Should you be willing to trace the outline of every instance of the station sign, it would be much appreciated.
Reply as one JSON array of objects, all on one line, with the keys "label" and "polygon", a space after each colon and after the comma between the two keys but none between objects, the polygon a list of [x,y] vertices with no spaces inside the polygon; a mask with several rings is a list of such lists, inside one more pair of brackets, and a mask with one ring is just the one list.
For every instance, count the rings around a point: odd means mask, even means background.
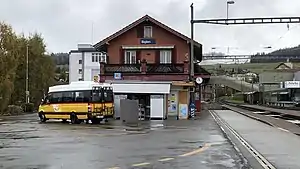
[{"label": "station sign", "polygon": [[284,84],[284,88],[300,88],[300,81],[285,81]]},{"label": "station sign", "polygon": [[155,39],[140,39],[140,44],[156,44],[156,43]]}]

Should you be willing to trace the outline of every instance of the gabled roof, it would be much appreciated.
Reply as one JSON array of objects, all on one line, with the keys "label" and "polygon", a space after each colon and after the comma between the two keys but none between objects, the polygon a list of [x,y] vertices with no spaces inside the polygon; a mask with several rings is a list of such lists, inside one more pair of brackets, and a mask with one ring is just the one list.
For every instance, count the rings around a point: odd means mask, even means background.
[{"label": "gabled roof", "polygon": [[293,69],[292,63],[281,63],[275,67],[275,69],[279,69],[282,65],[283,66],[288,69]]},{"label": "gabled roof", "polygon": [[[94,45],[95,48],[97,48],[103,45],[116,38],[125,33],[131,29],[137,26],[145,21],[149,21],[161,28],[164,29],[169,32],[173,34],[178,37],[182,38],[183,40],[190,41],[190,38],[180,33],[160,22],[156,20],[148,15],[146,15],[132,23],[115,33],[101,41]],[[195,41],[194,42],[195,46],[201,47],[201,44]]]}]

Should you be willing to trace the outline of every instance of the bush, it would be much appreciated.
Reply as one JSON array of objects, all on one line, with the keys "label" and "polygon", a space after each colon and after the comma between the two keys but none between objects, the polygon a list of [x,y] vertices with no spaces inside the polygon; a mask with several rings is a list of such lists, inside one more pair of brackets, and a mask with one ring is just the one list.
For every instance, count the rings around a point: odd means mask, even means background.
[{"label": "bush", "polygon": [[34,110],[34,104],[32,103],[26,103],[22,105],[23,111],[26,112],[33,112]]},{"label": "bush", "polygon": [[5,115],[18,115],[24,113],[24,112],[21,106],[13,105],[9,105],[6,110],[5,113]]}]

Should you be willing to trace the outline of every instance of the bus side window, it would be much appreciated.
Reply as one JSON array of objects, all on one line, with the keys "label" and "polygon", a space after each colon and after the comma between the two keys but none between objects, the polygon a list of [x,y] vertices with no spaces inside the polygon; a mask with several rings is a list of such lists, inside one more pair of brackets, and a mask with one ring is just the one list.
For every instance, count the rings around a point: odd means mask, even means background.
[{"label": "bus side window", "polygon": [[75,102],[84,103],[85,102],[89,102],[90,98],[90,96],[91,96],[89,91],[79,91],[75,92]]},{"label": "bus side window", "polygon": [[74,101],[73,92],[63,92],[62,95],[62,102],[65,103],[73,102]]},{"label": "bus side window", "polygon": [[52,95],[49,100],[50,100],[50,103],[58,103],[62,102],[63,96],[61,92],[55,92],[57,93],[52,93]]}]

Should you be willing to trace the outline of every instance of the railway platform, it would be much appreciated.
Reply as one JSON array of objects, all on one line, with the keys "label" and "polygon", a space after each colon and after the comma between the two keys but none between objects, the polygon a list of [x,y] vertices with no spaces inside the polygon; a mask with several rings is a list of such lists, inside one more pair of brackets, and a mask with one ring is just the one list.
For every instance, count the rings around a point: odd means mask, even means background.
[{"label": "railway platform", "polygon": [[249,161],[252,168],[256,168],[285,169],[299,169],[300,165],[299,161],[300,157],[299,148],[300,150],[300,137],[290,132],[284,131],[261,122],[245,116],[236,112],[229,110],[211,110],[210,112],[221,127],[221,129],[228,128],[228,132],[235,134],[236,140],[240,140],[242,146],[249,151],[252,155],[252,161],[255,157],[259,163],[260,167],[254,165],[253,163],[251,164],[251,159],[249,155],[246,155],[245,158]]}]

